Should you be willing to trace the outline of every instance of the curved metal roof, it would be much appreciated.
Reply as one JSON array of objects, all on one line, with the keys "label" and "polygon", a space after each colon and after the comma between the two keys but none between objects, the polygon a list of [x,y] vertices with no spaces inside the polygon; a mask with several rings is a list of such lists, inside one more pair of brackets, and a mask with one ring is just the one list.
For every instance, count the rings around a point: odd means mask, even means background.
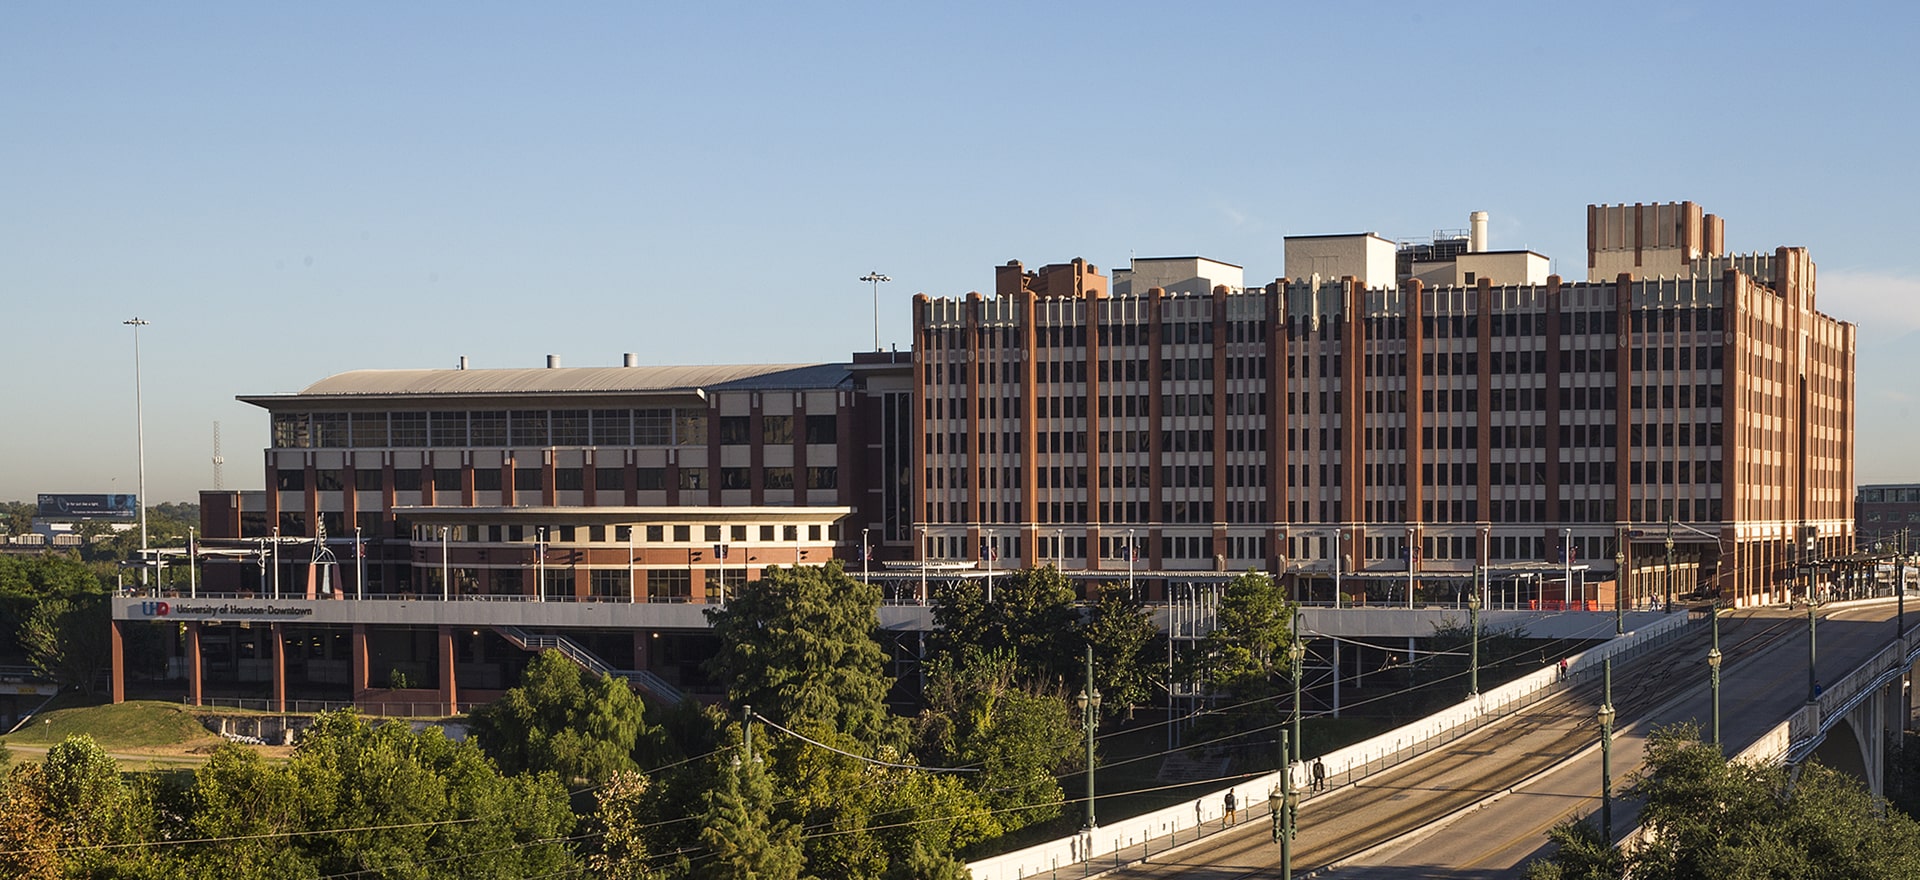
[{"label": "curved metal roof", "polygon": [[814,380],[831,380],[830,369],[845,373],[845,365],[707,365],[683,366],[489,369],[421,369],[355,370],[321,379],[294,395],[300,397],[364,397],[573,393],[652,393],[695,390],[748,380],[758,383],[778,383],[777,373],[796,373]]}]

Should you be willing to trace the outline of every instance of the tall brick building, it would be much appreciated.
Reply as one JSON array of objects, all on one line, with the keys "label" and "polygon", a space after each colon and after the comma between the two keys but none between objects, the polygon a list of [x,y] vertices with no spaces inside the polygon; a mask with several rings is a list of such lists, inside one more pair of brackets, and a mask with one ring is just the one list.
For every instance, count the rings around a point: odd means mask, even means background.
[{"label": "tall brick building", "polygon": [[914,312],[920,418],[918,513],[932,559],[970,558],[988,547],[1008,564],[1062,560],[1067,568],[1124,569],[1129,546],[1149,571],[1280,569],[1325,597],[1337,572],[1354,579],[1341,592],[1434,589],[1483,563],[1516,572],[1527,564],[1576,560],[1602,577],[1623,577],[1629,602],[1713,587],[1742,604],[1783,597],[1796,558],[1851,549],[1854,327],[1816,311],[1813,264],[1804,248],[1745,255],[1724,254],[1722,220],[1685,204],[1589,207],[1588,280],[1545,277],[1542,255],[1485,249],[1483,217],[1459,247],[1425,247],[1396,261],[1394,243],[1373,234],[1288,238],[1288,277],[1249,289],[1236,266],[1196,257],[1138,261],[1111,279],[1083,260],[1027,272],[1016,262],[999,268],[993,296],[917,297]]}]

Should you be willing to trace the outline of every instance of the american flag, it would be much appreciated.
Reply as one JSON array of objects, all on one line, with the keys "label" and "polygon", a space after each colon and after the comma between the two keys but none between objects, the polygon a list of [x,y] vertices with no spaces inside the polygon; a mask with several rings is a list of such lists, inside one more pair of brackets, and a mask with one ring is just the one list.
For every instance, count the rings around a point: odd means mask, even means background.
[{"label": "american flag", "polygon": [[981,560],[994,561],[998,559],[997,551],[989,540],[982,540],[980,547],[980,556]]}]

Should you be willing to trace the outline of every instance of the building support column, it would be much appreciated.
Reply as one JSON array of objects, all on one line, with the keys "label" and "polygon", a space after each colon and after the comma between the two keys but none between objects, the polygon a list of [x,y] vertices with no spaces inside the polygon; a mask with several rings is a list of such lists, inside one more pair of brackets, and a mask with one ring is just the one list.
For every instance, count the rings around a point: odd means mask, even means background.
[{"label": "building support column", "polygon": [[457,688],[455,670],[456,654],[454,644],[454,629],[450,626],[443,625],[438,628],[439,680],[439,696],[447,715],[457,714]]},{"label": "building support column", "polygon": [[269,634],[271,640],[270,653],[272,669],[272,689],[271,702],[272,712],[286,712],[286,677],[284,639],[282,624],[272,623]]},{"label": "building support column", "polygon": [[356,623],[351,626],[350,645],[350,701],[357,703],[368,684],[370,672],[369,665],[369,645],[366,624]]},{"label": "building support column", "polygon": [[201,624],[197,622],[188,622],[186,626],[189,700],[190,704],[196,707],[202,706],[204,697],[203,686],[203,660],[201,642]]},{"label": "building support column", "polygon": [[116,619],[110,621],[111,699],[114,704],[125,702],[125,667],[123,625],[122,621]]}]

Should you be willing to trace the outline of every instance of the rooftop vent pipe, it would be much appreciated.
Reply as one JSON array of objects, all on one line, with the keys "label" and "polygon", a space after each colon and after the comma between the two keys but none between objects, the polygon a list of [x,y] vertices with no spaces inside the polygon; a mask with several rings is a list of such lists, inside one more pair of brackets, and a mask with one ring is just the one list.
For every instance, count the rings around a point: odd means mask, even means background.
[{"label": "rooftop vent pipe", "polygon": [[459,356],[457,369],[462,370],[468,369],[468,356]]},{"label": "rooftop vent pipe", "polygon": [[547,368],[551,369],[560,367],[560,359],[558,355],[548,355],[546,359],[547,361]]},{"label": "rooftop vent pipe", "polygon": [[1484,211],[1475,211],[1470,214],[1470,225],[1469,252],[1476,253],[1485,252],[1488,248],[1488,213]]},{"label": "rooftop vent pipe", "polygon": [[623,356],[623,366],[631,368],[637,366],[637,355],[634,353],[625,353]]}]

